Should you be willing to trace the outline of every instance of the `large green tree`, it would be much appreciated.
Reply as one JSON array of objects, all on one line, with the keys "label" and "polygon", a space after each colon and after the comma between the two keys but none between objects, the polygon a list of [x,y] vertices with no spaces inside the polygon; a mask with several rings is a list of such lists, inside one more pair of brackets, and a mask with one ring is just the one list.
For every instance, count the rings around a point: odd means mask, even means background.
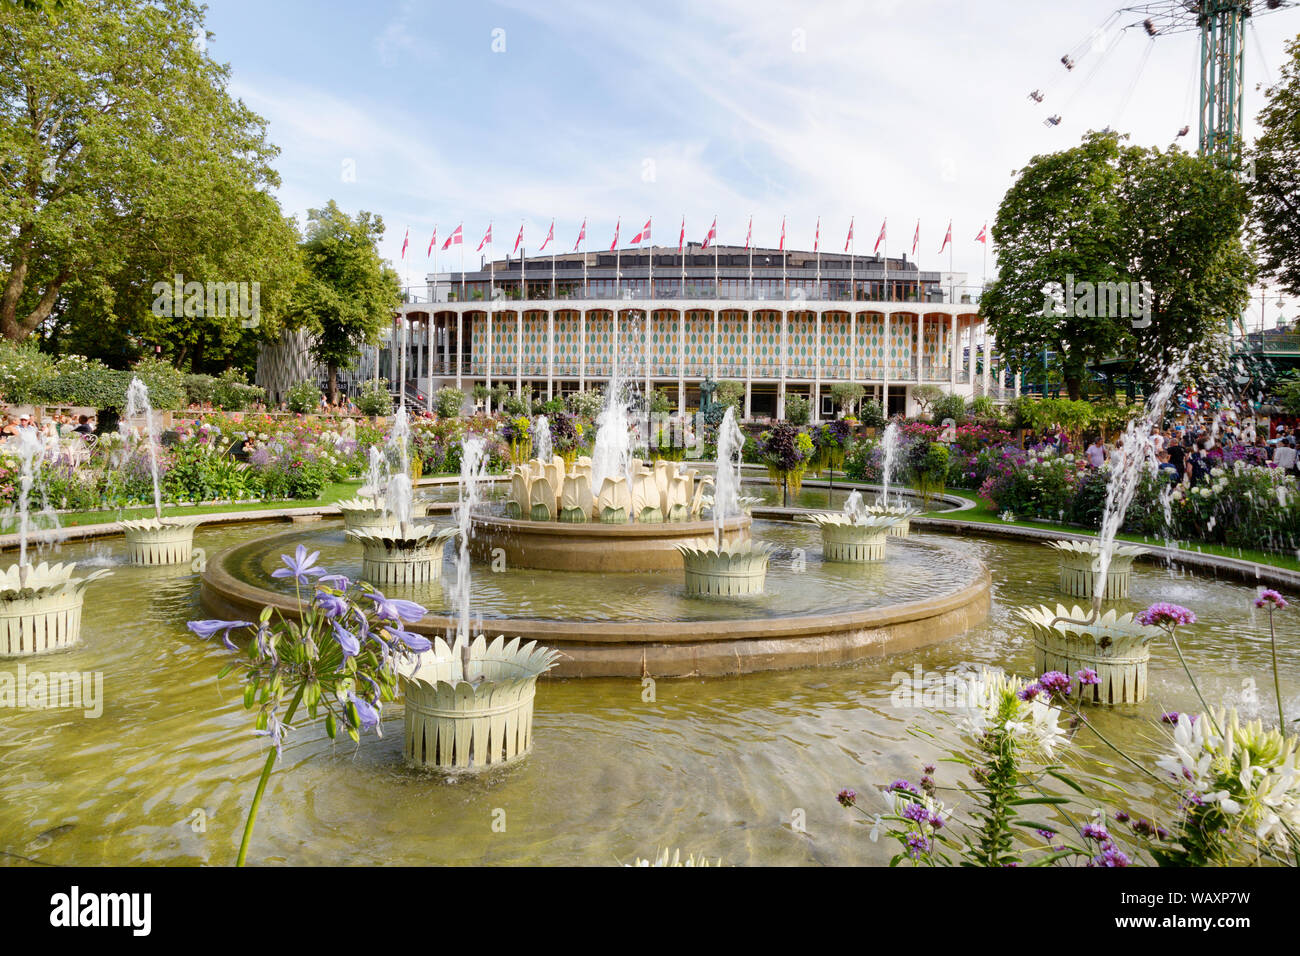
[{"label": "large green tree", "polygon": [[[1035,366],[1046,349],[1052,351],[1071,399],[1079,398],[1089,367],[1116,355],[1132,359],[1138,373],[1152,379],[1189,348],[1204,358],[1216,332],[1224,331],[1245,305],[1253,268],[1241,240],[1248,205],[1245,192],[1233,170],[1174,149],[1168,152],[1127,145],[1114,133],[1091,133],[1075,148],[1032,158],[1002,200],[992,232],[999,251],[999,272],[979,304],[1012,369]],[[1121,304],[1112,299],[1102,306],[1101,287],[1130,289],[1138,293]],[[1072,302],[1065,301],[1071,289],[1089,290]]]},{"label": "large green tree", "polygon": [[[188,0],[103,0],[63,5],[56,17],[8,3],[0,7],[0,335],[20,341],[38,329],[74,337],[107,359],[129,359],[156,346],[179,364],[205,351],[226,356],[253,335],[273,334],[297,271],[296,233],[269,192],[279,181],[270,164],[277,151],[267,140],[264,121],[227,93],[228,69],[207,57],[201,7]],[[177,273],[187,282],[260,284],[258,327],[232,309],[176,315],[154,308],[156,282],[172,282]]]},{"label": "large green tree", "polygon": [[328,368],[329,396],[331,403],[338,401],[337,371],[350,365],[363,345],[376,343],[400,301],[400,279],[395,270],[380,258],[376,247],[384,232],[383,218],[363,210],[350,217],[331,199],[325,208],[309,210],[302,251],[305,274],[293,294],[290,316],[291,324],[309,329],[313,337],[312,356]]},{"label": "large green tree", "polygon": [[1300,36],[1288,43],[1286,61],[1282,67],[1278,82],[1266,91],[1266,104],[1259,117],[1261,133],[1249,155],[1248,169],[1253,169],[1252,196],[1254,203],[1254,223],[1264,271],[1271,276],[1291,295],[1300,295]]}]

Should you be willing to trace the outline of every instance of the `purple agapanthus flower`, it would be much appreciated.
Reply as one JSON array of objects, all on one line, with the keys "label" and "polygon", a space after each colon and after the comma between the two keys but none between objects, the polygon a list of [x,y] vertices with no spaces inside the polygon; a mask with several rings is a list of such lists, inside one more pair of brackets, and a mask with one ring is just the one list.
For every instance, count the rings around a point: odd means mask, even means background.
[{"label": "purple agapanthus flower", "polygon": [[192,632],[205,639],[210,639],[214,634],[222,633],[222,640],[226,647],[232,650],[238,649],[229,638],[229,631],[238,627],[253,627],[252,622],[243,621],[201,620],[188,622],[187,626]]},{"label": "purple agapanthus flower", "polygon": [[349,699],[356,708],[363,730],[372,728],[378,725],[380,718],[378,709],[369,702],[353,693],[349,693]]},{"label": "purple agapanthus flower", "polygon": [[1195,614],[1187,608],[1167,602],[1157,602],[1138,614],[1135,619],[1139,624],[1150,626],[1171,627],[1194,624],[1196,620]]},{"label": "purple agapanthus flower", "polygon": [[1255,601],[1255,607],[1260,608],[1268,606],[1270,610],[1275,609],[1283,609],[1288,606],[1288,602],[1276,590],[1270,589],[1263,589]]},{"label": "purple agapanthus flower", "polygon": [[314,599],[315,603],[327,617],[334,619],[341,618],[346,615],[349,609],[349,602],[342,596],[322,591],[318,591]]},{"label": "purple agapanthus flower", "polygon": [[368,592],[366,596],[374,602],[375,615],[377,619],[394,623],[418,621],[425,616],[426,609],[417,603],[400,599],[386,597],[380,592]]},{"label": "purple agapanthus flower", "polygon": [[357,636],[336,621],[333,624],[333,631],[343,651],[345,659],[356,656],[360,650],[360,642]]},{"label": "purple agapanthus flower", "polygon": [[390,634],[412,652],[423,653],[432,649],[432,644],[429,639],[421,635],[400,628],[394,627],[388,629]]},{"label": "purple agapanthus flower", "polygon": [[351,585],[351,581],[347,576],[340,574],[330,574],[319,577],[319,583],[329,586],[341,591],[347,591]]},{"label": "purple agapanthus flower", "polygon": [[305,546],[300,544],[297,548],[294,556],[281,555],[281,560],[287,567],[276,569],[270,573],[273,578],[281,578],[292,577],[298,584],[306,584],[309,577],[315,577],[324,573],[324,569],[314,566],[320,552],[316,551],[308,554]]},{"label": "purple agapanthus flower", "polygon": [[273,713],[268,719],[267,729],[255,731],[255,735],[269,737],[277,753],[277,761],[282,755],[282,749],[288,726],[281,722]]}]

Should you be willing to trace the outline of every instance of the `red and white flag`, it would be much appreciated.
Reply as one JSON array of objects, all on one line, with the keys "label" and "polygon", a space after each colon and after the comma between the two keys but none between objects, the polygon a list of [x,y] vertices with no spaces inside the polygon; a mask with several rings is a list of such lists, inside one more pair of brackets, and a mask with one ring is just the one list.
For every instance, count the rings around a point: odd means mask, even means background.
[{"label": "red and white flag", "polygon": [[478,246],[476,251],[482,251],[485,245],[490,245],[492,241],[492,226],[490,224],[483,238]]},{"label": "red and white flag", "polygon": [[852,216],[845,244],[844,251],[849,251],[853,238],[853,230],[854,220]]},{"label": "red and white flag", "polygon": [[437,241],[437,227],[435,226],[428,247],[426,254],[426,258],[430,257]]},{"label": "red and white flag", "polygon": [[401,258],[404,259],[406,254],[407,248],[409,244],[409,227],[408,227],[405,234],[401,252]]},{"label": "red and white flag", "polygon": [[584,217],[573,251],[577,252],[581,243],[585,240],[586,236],[585,234],[586,230],[586,220]]},{"label": "red and white flag", "polygon": [[819,216],[816,225],[814,244],[814,251],[815,253],[819,251],[820,221]]},{"label": "red and white flag", "polygon": [[745,248],[749,250],[752,237],[752,216],[750,216],[745,243]]},{"label": "red and white flag", "polygon": [[716,241],[716,216],[702,244],[702,248],[708,248],[712,242]]},{"label": "red and white flag", "polygon": [[516,241],[512,250],[512,255],[519,250],[523,238],[524,226],[521,222],[521,227],[517,236]]},{"label": "red and white flag", "polygon": [[982,243],[987,244],[987,224],[985,223],[975,238],[975,241]]},{"label": "red and white flag", "polygon": [[913,258],[915,259],[918,253],[919,245],[919,219],[915,227],[912,251]]},{"label": "red and white flag", "polygon": [[613,240],[610,247],[610,251],[615,251],[618,245],[619,239],[619,235],[621,224],[621,216],[616,222],[616,228],[614,233]]},{"label": "red and white flag", "polygon": [[873,254],[878,253],[882,244],[886,239],[887,218],[882,221],[882,226],[873,250]]},{"label": "red and white flag", "polygon": [[684,216],[683,215],[679,237],[679,254],[683,254],[684,250],[685,224]]},{"label": "red and white flag", "polygon": [[554,219],[553,219],[546,237],[539,247],[538,252],[544,250],[547,245],[554,238]]},{"label": "red and white flag", "polygon": [[448,250],[452,244],[461,245],[463,242],[463,223],[458,225],[454,231],[449,236],[442,247],[443,251]]},{"label": "red and white flag", "polygon": [[939,251],[941,254],[951,241],[952,235],[952,224],[951,219],[948,228],[942,244]]},{"label": "red and white flag", "polygon": [[783,215],[779,245],[779,251],[784,251],[785,233],[786,221]]},{"label": "red and white flag", "polygon": [[649,241],[651,237],[651,219],[647,219],[647,221],[643,228],[631,241],[634,246],[644,241]]}]

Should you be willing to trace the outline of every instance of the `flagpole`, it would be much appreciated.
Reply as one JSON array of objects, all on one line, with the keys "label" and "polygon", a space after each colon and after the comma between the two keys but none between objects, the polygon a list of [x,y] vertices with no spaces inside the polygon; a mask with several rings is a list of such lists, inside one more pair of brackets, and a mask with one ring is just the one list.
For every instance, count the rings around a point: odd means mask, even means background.
[{"label": "flagpole", "polygon": [[850,301],[856,300],[855,279],[855,253],[854,220],[851,216],[849,240],[850,250]]},{"label": "flagpole", "polygon": [[586,220],[584,216],[583,224],[580,235],[580,240],[582,244],[583,269],[584,289],[584,298],[589,298],[588,267],[586,247],[585,224]]},{"label": "flagpole", "polygon": [[787,255],[787,250],[784,249],[785,233],[785,218],[783,215],[782,232],[782,242],[781,240],[782,252],[783,282],[783,298],[788,299]]},{"label": "flagpole", "polygon": [[747,233],[748,261],[748,284],[749,288],[748,295],[751,300],[753,297],[753,276],[752,263],[753,257],[752,234],[752,212]]},{"label": "flagpole", "polygon": [[820,299],[820,253],[819,230],[819,225],[820,221],[818,216],[815,237],[816,274],[815,283],[817,293],[816,298]]},{"label": "flagpole", "polygon": [[686,298],[686,282],[687,278],[686,273],[685,247],[684,234],[684,213],[683,215],[681,229],[679,236],[679,252],[681,271],[681,288],[680,293],[682,298]]},{"label": "flagpole", "polygon": [[[883,353],[884,359],[882,379],[881,409],[885,418],[889,419],[889,386],[890,366],[892,359],[892,347],[890,323],[890,312],[887,305],[883,305]],[[884,272],[884,281],[882,295],[883,301],[888,302],[888,269],[887,246],[887,229],[883,248],[885,253],[883,260]]]},{"label": "flagpole", "polygon": [[[463,303],[466,297],[466,279],[464,262],[465,248],[462,231],[461,251],[462,280],[461,301]],[[463,229],[463,222],[459,228]],[[458,350],[460,344],[458,341]]]},{"label": "flagpole", "polygon": [[720,282],[719,275],[718,242],[718,237],[716,233],[716,222],[717,216],[715,212],[713,245],[715,249],[715,298],[721,298]]},{"label": "flagpole", "polygon": [[[649,296],[652,301],[654,297],[653,276],[653,240],[650,238],[649,255]],[[647,221],[652,227],[652,219]]]}]

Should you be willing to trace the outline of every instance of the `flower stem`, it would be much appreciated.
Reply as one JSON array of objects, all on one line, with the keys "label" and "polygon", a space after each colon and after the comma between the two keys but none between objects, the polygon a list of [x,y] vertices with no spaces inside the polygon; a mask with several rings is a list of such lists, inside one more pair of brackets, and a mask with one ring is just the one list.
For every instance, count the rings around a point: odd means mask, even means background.
[{"label": "flower stem", "polygon": [[1277,658],[1275,630],[1273,616],[1273,609],[1270,605],[1269,610],[1270,639],[1272,658],[1272,667],[1279,722],[1279,732],[1286,736],[1286,727],[1283,709],[1283,702],[1281,693]]},{"label": "flower stem", "polygon": [[1220,732],[1214,720],[1213,714],[1205,700],[1199,686],[1186,661],[1176,637],[1176,627],[1169,627],[1168,632],[1181,664],[1204,710],[1206,719],[1210,721],[1211,728],[1216,734]]},{"label": "flower stem", "polygon": [[[248,849],[261,801],[278,754],[277,749],[273,746],[267,756],[246,822],[236,863],[237,868],[244,866]],[[307,681],[303,680],[299,685],[296,692],[289,705],[283,723],[288,726],[304,693]]]}]

